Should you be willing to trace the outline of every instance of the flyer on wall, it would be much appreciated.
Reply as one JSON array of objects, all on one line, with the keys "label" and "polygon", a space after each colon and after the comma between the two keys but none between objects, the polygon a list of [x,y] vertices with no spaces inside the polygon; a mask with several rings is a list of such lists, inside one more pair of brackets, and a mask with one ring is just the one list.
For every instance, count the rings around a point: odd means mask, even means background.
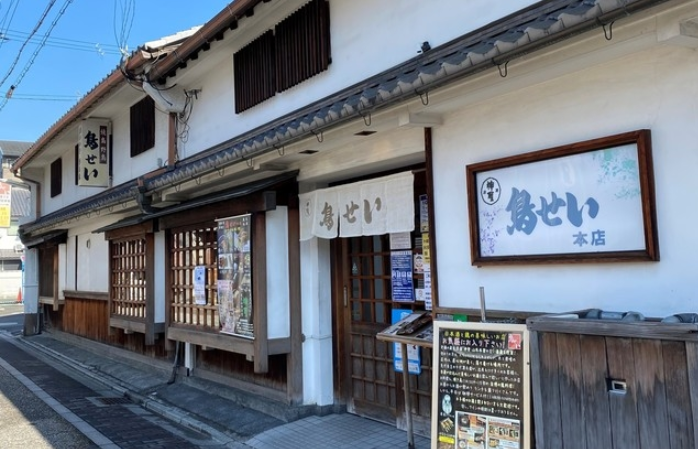
[{"label": "flyer on wall", "polygon": [[218,219],[218,292],[220,324],[222,333],[250,338],[254,338],[254,329],[252,308],[251,257],[250,243],[251,235],[251,214]]}]

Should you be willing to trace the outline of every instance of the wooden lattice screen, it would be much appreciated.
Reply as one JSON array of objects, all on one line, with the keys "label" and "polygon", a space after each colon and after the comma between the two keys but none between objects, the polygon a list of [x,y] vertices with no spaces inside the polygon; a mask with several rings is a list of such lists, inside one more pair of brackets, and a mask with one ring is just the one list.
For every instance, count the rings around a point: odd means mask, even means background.
[{"label": "wooden lattice screen", "polygon": [[111,256],[112,260],[110,308],[110,316],[118,316],[134,320],[145,320],[147,306],[146,277],[146,238],[143,236],[111,241]]},{"label": "wooden lattice screen", "polygon": [[[204,328],[204,330],[218,331],[219,327],[218,301],[217,290],[217,228],[213,223],[209,226],[203,225],[173,229],[170,234],[170,283],[171,287],[170,322],[175,325],[190,325]],[[204,266],[206,270],[205,289],[205,304],[196,304],[194,292],[194,270],[196,266]]]}]

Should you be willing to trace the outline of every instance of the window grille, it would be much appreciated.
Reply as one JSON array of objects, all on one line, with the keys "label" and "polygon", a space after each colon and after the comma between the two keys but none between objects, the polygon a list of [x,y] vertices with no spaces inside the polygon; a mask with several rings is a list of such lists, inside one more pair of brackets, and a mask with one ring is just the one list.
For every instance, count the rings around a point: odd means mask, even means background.
[{"label": "window grille", "polygon": [[112,261],[110,311],[110,316],[124,317],[129,319],[146,320],[146,304],[147,300],[146,287],[147,283],[146,274],[146,237],[137,237],[121,240],[111,241],[111,255]]},{"label": "window grille", "polygon": [[[172,291],[170,309],[170,322],[174,325],[189,325],[202,327],[212,331],[218,331],[219,327],[217,284],[217,228],[213,222],[209,225],[202,225],[173,229],[170,234],[170,283]],[[194,290],[194,270],[196,266],[204,266],[206,271],[205,288],[205,304],[196,304]]]}]

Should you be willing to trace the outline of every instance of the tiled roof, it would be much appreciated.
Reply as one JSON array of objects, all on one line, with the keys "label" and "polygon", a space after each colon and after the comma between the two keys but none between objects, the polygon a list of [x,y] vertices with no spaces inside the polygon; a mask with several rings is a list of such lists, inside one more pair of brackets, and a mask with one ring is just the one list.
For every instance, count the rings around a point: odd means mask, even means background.
[{"label": "tiled roof", "polygon": [[29,189],[13,186],[11,190],[11,217],[21,217],[30,215],[31,211],[31,194]]},{"label": "tiled roof", "polygon": [[[147,193],[180,183],[270,151],[346,122],[358,119],[373,111],[425,94],[436,88],[497,66],[501,67],[514,58],[595,28],[599,28],[641,10],[670,0],[552,0],[541,2],[428,51],[399,65],[230,140],[192,157],[178,162],[175,169],[144,180],[141,190]],[[109,190],[39,219],[23,228],[25,232],[36,231],[97,208],[111,206],[134,197],[134,181],[129,188],[120,187]]]},{"label": "tiled roof", "polygon": [[0,140],[0,148],[1,152],[4,157],[17,158],[21,156],[25,152],[32,146],[33,142],[18,141],[4,140]]}]

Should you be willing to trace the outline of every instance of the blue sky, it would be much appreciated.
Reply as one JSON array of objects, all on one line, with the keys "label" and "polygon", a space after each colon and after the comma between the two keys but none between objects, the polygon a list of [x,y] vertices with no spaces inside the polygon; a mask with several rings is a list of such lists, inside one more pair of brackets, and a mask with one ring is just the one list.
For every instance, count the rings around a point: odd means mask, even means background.
[{"label": "blue sky", "polygon": [[[233,0],[0,0],[0,80],[6,79],[0,86],[0,140],[35,141],[76,103],[79,97],[86,94],[118,65],[120,57],[118,49],[125,41],[129,52],[146,42],[205,23]],[[7,91],[19,81],[10,99],[6,99]],[[39,21],[52,2],[53,4],[40,25]],[[28,39],[35,29],[33,37]]]}]

